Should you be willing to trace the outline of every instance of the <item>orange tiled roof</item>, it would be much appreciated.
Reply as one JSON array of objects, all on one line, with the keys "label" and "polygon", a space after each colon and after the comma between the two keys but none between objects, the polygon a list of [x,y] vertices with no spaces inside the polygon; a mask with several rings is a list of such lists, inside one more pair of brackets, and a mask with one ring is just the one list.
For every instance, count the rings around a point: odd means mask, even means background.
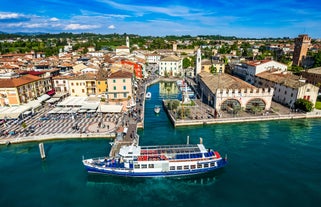
[{"label": "orange tiled roof", "polygon": [[129,72],[120,70],[117,71],[111,74],[108,78],[132,78],[133,74]]},{"label": "orange tiled roof", "polygon": [[8,79],[1,79],[0,82],[0,88],[11,88],[21,86],[30,83],[40,80],[41,80],[41,78],[33,75],[28,74],[18,78]]}]

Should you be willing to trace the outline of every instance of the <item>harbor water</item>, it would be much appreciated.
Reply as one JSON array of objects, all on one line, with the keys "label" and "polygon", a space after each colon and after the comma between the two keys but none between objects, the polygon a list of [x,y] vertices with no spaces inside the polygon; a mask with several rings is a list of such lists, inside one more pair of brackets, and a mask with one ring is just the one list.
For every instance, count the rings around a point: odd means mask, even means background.
[{"label": "harbor water", "polygon": [[308,119],[251,123],[225,124],[175,128],[171,124],[162,108],[158,115],[154,113],[154,105],[160,105],[163,98],[177,96],[177,91],[167,90],[165,86],[160,84],[149,86],[148,91],[152,92],[152,98],[146,101],[144,130],[138,130],[141,145],[176,144],[186,143],[186,136],[190,137],[190,143],[198,143],[201,136],[205,146],[210,147],[220,152],[222,156],[227,155],[229,163],[225,168],[215,172],[198,176],[177,178],[123,178],[95,175],[88,175],[80,161],[84,158],[108,155],[110,147],[108,139],[87,139],[44,142],[44,148],[47,156],[43,161],[40,157],[38,143],[29,143],[16,145],[0,146],[0,206],[22,207],[37,206],[117,206],[121,207],[136,206],[236,206],[318,206],[321,201],[321,135],[321,119]]}]

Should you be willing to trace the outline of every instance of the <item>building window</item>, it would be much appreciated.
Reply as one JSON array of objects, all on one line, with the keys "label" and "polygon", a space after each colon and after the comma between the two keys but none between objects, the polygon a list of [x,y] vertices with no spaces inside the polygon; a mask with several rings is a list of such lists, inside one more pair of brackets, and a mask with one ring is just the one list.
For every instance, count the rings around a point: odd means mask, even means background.
[{"label": "building window", "polygon": [[76,85],[77,86],[80,84],[77,82]]},{"label": "building window", "polygon": [[150,164],[149,163],[148,168],[154,168],[154,164]]},{"label": "building window", "polygon": [[74,89],[72,89],[72,93],[75,93]]},{"label": "building window", "polygon": [[135,169],[139,169],[140,167],[140,165],[139,164],[135,164],[134,167]]},{"label": "building window", "polygon": [[56,84],[60,83],[58,82],[60,81],[56,80]]},{"label": "building window", "polygon": [[123,93],[123,97],[126,98],[127,98],[127,93]]},{"label": "building window", "polygon": [[116,81],[117,80],[113,79],[113,83],[116,83]]},{"label": "building window", "polygon": [[142,163],[141,168],[147,168],[147,164],[143,164]]},{"label": "building window", "polygon": [[189,168],[189,165],[185,165],[184,168],[186,170],[190,169]]},{"label": "building window", "polygon": [[114,96],[115,100],[117,98],[117,94],[115,92]]},{"label": "building window", "polygon": [[310,91],[309,87],[306,92],[310,92]]},{"label": "building window", "polygon": [[114,86],[113,89],[116,90],[116,86]]},{"label": "building window", "polygon": [[85,93],[85,91],[86,90],[82,89],[82,93]]},{"label": "building window", "polygon": [[123,90],[126,90],[126,86],[123,86]]},{"label": "building window", "polygon": [[71,83],[71,86],[75,85],[73,84],[75,83]]},{"label": "building window", "polygon": [[204,168],[207,168],[208,167],[208,163],[206,163],[205,165],[204,163]]},{"label": "building window", "polygon": [[98,85],[100,85],[100,81],[98,81]]},{"label": "building window", "polygon": [[197,168],[202,168],[202,164],[197,164]]},{"label": "building window", "polygon": [[123,83],[127,82],[125,81],[127,80],[123,79]]}]

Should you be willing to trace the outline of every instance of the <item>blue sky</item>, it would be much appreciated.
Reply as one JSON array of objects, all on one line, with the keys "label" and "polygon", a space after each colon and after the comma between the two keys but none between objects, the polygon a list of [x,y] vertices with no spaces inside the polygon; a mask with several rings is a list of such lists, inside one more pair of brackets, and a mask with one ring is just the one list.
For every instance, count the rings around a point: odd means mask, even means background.
[{"label": "blue sky", "polygon": [[0,9],[0,31],[7,32],[46,32],[50,33],[71,32],[75,33],[88,32],[105,34],[116,33],[123,34],[123,33],[143,35],[161,36],[170,35],[220,35],[257,38],[268,37],[295,37],[300,34],[306,33],[313,38],[321,38],[321,4],[311,0],[271,0],[267,1],[261,0],[192,0],[188,1],[184,0],[163,0],[159,1],[149,0],[1,0]]}]

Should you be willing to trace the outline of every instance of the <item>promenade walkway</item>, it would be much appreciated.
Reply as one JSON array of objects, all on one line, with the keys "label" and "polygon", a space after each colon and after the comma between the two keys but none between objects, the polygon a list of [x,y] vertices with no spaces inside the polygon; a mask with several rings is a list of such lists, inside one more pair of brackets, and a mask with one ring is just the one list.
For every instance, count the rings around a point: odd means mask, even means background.
[{"label": "promenade walkway", "polygon": [[112,114],[101,114],[97,113],[87,114],[79,114],[76,116],[69,114],[47,114],[50,108],[46,107],[41,109],[32,117],[28,117],[22,122],[9,121],[1,126],[0,144],[13,143],[19,143],[33,141],[39,141],[55,139],[61,139],[81,137],[107,137],[114,138],[116,129],[120,124],[122,119],[122,115]]}]

